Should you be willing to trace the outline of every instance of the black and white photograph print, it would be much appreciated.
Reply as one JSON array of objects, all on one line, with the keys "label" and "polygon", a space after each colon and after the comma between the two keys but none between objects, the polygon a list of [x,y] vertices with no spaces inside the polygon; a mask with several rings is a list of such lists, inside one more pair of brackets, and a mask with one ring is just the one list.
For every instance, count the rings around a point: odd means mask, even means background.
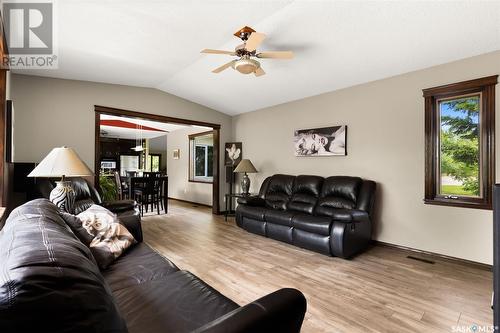
[{"label": "black and white photograph print", "polygon": [[294,134],[294,142],[295,156],[343,156],[347,155],[346,144],[347,128],[346,124],[341,126],[335,126],[311,129],[306,129],[296,130]]},{"label": "black and white photograph print", "polygon": [[225,165],[228,166],[232,166],[236,167],[241,160],[242,158],[242,143],[240,142],[229,142],[225,143]]}]

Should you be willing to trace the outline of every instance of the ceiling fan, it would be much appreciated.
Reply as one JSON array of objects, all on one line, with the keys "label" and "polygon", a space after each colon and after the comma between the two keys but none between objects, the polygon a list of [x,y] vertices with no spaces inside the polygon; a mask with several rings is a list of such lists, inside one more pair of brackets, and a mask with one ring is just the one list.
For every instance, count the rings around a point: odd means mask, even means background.
[{"label": "ceiling fan", "polygon": [[228,51],[209,49],[202,50],[201,53],[214,54],[224,54],[238,57],[238,59],[233,60],[213,70],[212,73],[219,73],[230,67],[243,74],[249,74],[253,73],[257,76],[263,76],[265,73],[260,64],[255,58],[288,59],[293,58],[293,52],[289,51],[257,52],[256,49],[262,42],[265,39],[266,35],[255,31],[255,30],[247,26],[245,26],[233,34],[242,40],[243,44],[237,46],[234,51]]}]

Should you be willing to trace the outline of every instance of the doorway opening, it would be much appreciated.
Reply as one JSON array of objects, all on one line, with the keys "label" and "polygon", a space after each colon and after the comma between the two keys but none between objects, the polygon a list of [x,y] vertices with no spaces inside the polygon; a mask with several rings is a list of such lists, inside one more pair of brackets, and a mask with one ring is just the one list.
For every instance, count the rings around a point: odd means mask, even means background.
[{"label": "doorway opening", "polygon": [[[220,128],[219,124],[210,123],[139,112],[95,105],[95,171],[97,183],[113,176],[121,179],[125,188],[131,181],[132,176],[142,177],[151,173],[161,175],[168,183],[168,190],[165,199],[169,198],[212,207],[212,214],[220,214],[219,203],[219,188]],[[129,192],[125,189],[123,192],[125,198]],[[130,192],[133,199],[134,194]]]}]

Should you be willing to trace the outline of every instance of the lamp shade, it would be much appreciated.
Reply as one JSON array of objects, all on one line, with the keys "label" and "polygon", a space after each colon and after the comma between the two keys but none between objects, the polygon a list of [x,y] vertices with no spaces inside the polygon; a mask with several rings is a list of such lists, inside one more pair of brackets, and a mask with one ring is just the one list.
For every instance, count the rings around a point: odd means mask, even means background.
[{"label": "lamp shade", "polygon": [[59,147],[53,149],[35,168],[27,177],[58,177],[67,176],[71,177],[82,176],[91,176],[93,173],[72,148],[64,147]]},{"label": "lamp shade", "polygon": [[234,172],[237,173],[256,173],[258,172],[252,163],[249,159],[242,159],[235,169]]}]

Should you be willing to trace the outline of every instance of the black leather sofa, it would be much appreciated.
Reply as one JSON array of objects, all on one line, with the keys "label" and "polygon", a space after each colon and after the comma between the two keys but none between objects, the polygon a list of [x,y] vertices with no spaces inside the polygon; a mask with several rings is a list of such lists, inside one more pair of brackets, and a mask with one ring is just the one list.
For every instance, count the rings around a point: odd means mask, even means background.
[{"label": "black leather sofa", "polygon": [[318,176],[303,175],[297,176],[278,174],[265,179],[260,189],[258,196],[251,196],[238,199],[238,205],[236,211],[236,222],[238,226],[250,232],[292,244],[304,248],[328,255],[349,258],[367,248],[370,243],[372,229],[371,214],[373,207],[376,186],[375,182],[362,179],[358,177],[336,176],[325,178]]},{"label": "black leather sofa", "polygon": [[[84,211],[94,204],[100,205],[115,213],[123,224],[128,228],[133,228],[140,224],[141,216],[138,204],[133,200],[120,200],[104,202],[98,189],[91,184],[86,179],[79,177],[67,178],[72,181],[72,186],[75,192],[74,214],[76,215]],[[30,196],[32,198],[44,198],[48,199],[50,197],[50,193],[55,186],[55,182],[59,179],[41,178],[37,178]],[[139,235],[139,240],[142,241],[142,234]]]},{"label": "black leather sofa", "polygon": [[0,235],[0,333],[17,332],[135,332],[139,333],[196,332],[216,333],[223,332],[245,333],[256,332],[299,332],[306,309],[306,301],[302,293],[294,289],[281,289],[242,307],[215,290],[190,272],[181,270],[173,263],[152,250],[149,246],[139,241],[142,237],[140,222],[129,230],[139,242],[120,257],[106,270],[100,271],[89,249],[79,241],[61,217],[56,206],[46,199],[36,199],[16,208],[10,215]]}]

